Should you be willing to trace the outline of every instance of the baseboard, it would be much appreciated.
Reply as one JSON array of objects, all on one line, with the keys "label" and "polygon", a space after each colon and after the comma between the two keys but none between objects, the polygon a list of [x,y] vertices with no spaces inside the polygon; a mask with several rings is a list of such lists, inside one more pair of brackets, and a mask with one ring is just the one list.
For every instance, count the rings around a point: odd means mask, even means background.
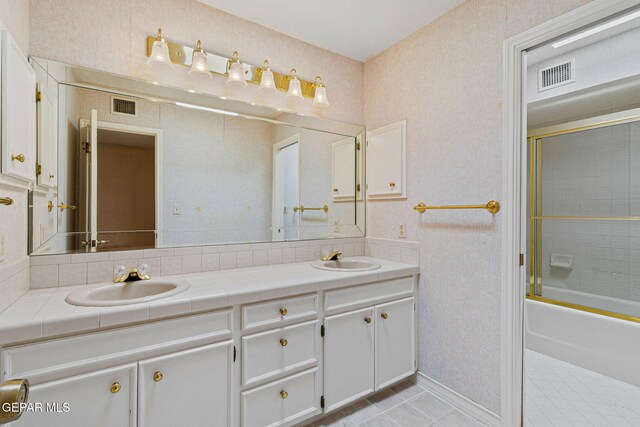
[{"label": "baseboard", "polygon": [[500,416],[455,391],[440,383],[420,372],[416,374],[416,383],[421,386],[436,396],[473,418],[489,426],[500,426],[501,421]]}]

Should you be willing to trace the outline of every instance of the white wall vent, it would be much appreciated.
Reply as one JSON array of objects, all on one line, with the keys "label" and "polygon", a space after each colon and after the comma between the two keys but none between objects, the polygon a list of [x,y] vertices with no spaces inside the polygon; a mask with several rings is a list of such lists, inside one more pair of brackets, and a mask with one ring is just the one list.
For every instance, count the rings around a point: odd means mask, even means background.
[{"label": "white wall vent", "polygon": [[575,81],[575,60],[571,60],[566,62],[548,67],[539,69],[538,74],[538,80],[539,92],[565,85]]},{"label": "white wall vent", "polygon": [[137,102],[136,100],[120,97],[113,96],[111,99],[111,114],[130,116],[137,117]]}]

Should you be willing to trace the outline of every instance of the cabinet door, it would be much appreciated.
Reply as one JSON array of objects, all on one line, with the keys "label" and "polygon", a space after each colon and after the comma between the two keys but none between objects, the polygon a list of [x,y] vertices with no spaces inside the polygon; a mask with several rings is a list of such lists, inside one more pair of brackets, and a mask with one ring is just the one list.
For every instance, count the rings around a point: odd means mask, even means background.
[{"label": "cabinet door", "polygon": [[1,63],[1,99],[2,135],[2,173],[33,182],[35,178],[36,122],[35,105],[36,101],[35,82],[35,72],[29,63],[7,31],[3,29],[2,34]]},{"label": "cabinet door", "polygon": [[375,307],[376,338],[375,342],[376,352],[376,390],[380,389],[414,373],[416,369],[415,362],[415,324],[414,297],[379,305]]},{"label": "cabinet door", "polygon": [[367,308],[324,318],[325,331],[324,344],[324,371],[325,411],[330,411],[349,402],[374,391],[374,329],[373,308]]},{"label": "cabinet door", "polygon": [[28,402],[42,404],[42,412],[27,412],[14,424],[21,427],[66,427],[73,426],[116,427],[135,426],[136,410],[136,364],[130,364],[41,384],[33,385],[30,389]]},{"label": "cabinet door", "polygon": [[406,198],[406,124],[404,120],[378,129],[367,132],[367,192],[368,198],[375,199]]},{"label": "cabinet door", "polygon": [[39,172],[37,176],[37,183],[42,186],[55,189],[57,181],[57,112],[55,94],[46,86],[39,84],[38,87],[39,100],[37,104],[37,160]]},{"label": "cabinet door", "polygon": [[343,140],[333,143],[332,150],[332,167],[333,199],[337,201],[340,200],[355,200],[356,190],[356,146],[354,138],[348,138]]},{"label": "cabinet door", "polygon": [[139,362],[139,389],[138,398],[140,427],[211,426],[229,426],[231,418],[230,413],[232,346],[232,340],[191,349]]}]

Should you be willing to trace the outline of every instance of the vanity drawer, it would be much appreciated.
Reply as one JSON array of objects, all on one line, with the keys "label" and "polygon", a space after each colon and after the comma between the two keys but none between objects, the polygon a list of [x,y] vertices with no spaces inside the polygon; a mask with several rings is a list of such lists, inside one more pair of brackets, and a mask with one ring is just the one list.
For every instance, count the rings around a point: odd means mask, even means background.
[{"label": "vanity drawer", "polygon": [[311,367],[317,365],[318,349],[318,321],[307,322],[251,335],[242,338],[242,348],[243,368],[242,373],[243,385],[250,385],[263,380],[292,371]]},{"label": "vanity drawer", "polygon": [[242,307],[242,321],[244,330],[250,330],[268,326],[276,327],[284,322],[306,320],[317,315],[318,309],[318,298],[316,293],[312,295],[278,300],[250,305]]},{"label": "vanity drawer", "polygon": [[242,427],[256,427],[290,425],[317,414],[321,411],[320,406],[320,399],[318,389],[318,369],[314,368],[272,383],[241,393],[241,413]]},{"label": "vanity drawer", "polygon": [[373,305],[383,302],[413,296],[414,292],[414,276],[407,277],[340,289],[325,292],[324,297],[324,306],[325,314],[332,314],[344,311],[350,309],[355,309]]}]

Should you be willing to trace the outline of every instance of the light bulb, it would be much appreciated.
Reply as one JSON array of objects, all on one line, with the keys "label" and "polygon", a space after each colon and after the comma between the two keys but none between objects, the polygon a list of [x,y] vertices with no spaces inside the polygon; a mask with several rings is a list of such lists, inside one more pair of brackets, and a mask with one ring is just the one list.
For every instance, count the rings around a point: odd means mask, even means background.
[{"label": "light bulb", "polygon": [[158,28],[158,34],[157,38],[153,43],[150,56],[146,64],[153,67],[157,66],[173,68],[173,65],[171,61],[169,52],[168,45],[165,41],[162,36],[162,30]]},{"label": "light bulb", "polygon": [[315,83],[315,94],[314,99],[312,104],[317,107],[328,107],[330,104],[328,100],[325,87],[322,81],[320,76],[316,76]]},{"label": "light bulb", "polygon": [[291,69],[289,88],[287,94],[285,98],[298,100],[303,98],[302,93],[300,81],[297,77],[295,69]]},{"label": "light bulb", "polygon": [[200,40],[198,40],[196,47],[193,52],[192,59],[192,63],[188,74],[192,77],[207,78],[211,78],[211,74],[206,54],[206,52],[202,49]]},{"label": "light bulb", "polygon": [[226,83],[230,85],[238,84],[243,86],[247,85],[245,77],[245,71],[242,65],[238,59],[238,52],[234,50],[230,64],[228,74],[228,78]]},{"label": "light bulb", "polygon": [[270,68],[267,60],[264,60],[264,67],[261,75],[261,79],[260,83],[259,90],[264,91],[269,91],[274,92],[276,91],[276,87],[273,73]]}]

